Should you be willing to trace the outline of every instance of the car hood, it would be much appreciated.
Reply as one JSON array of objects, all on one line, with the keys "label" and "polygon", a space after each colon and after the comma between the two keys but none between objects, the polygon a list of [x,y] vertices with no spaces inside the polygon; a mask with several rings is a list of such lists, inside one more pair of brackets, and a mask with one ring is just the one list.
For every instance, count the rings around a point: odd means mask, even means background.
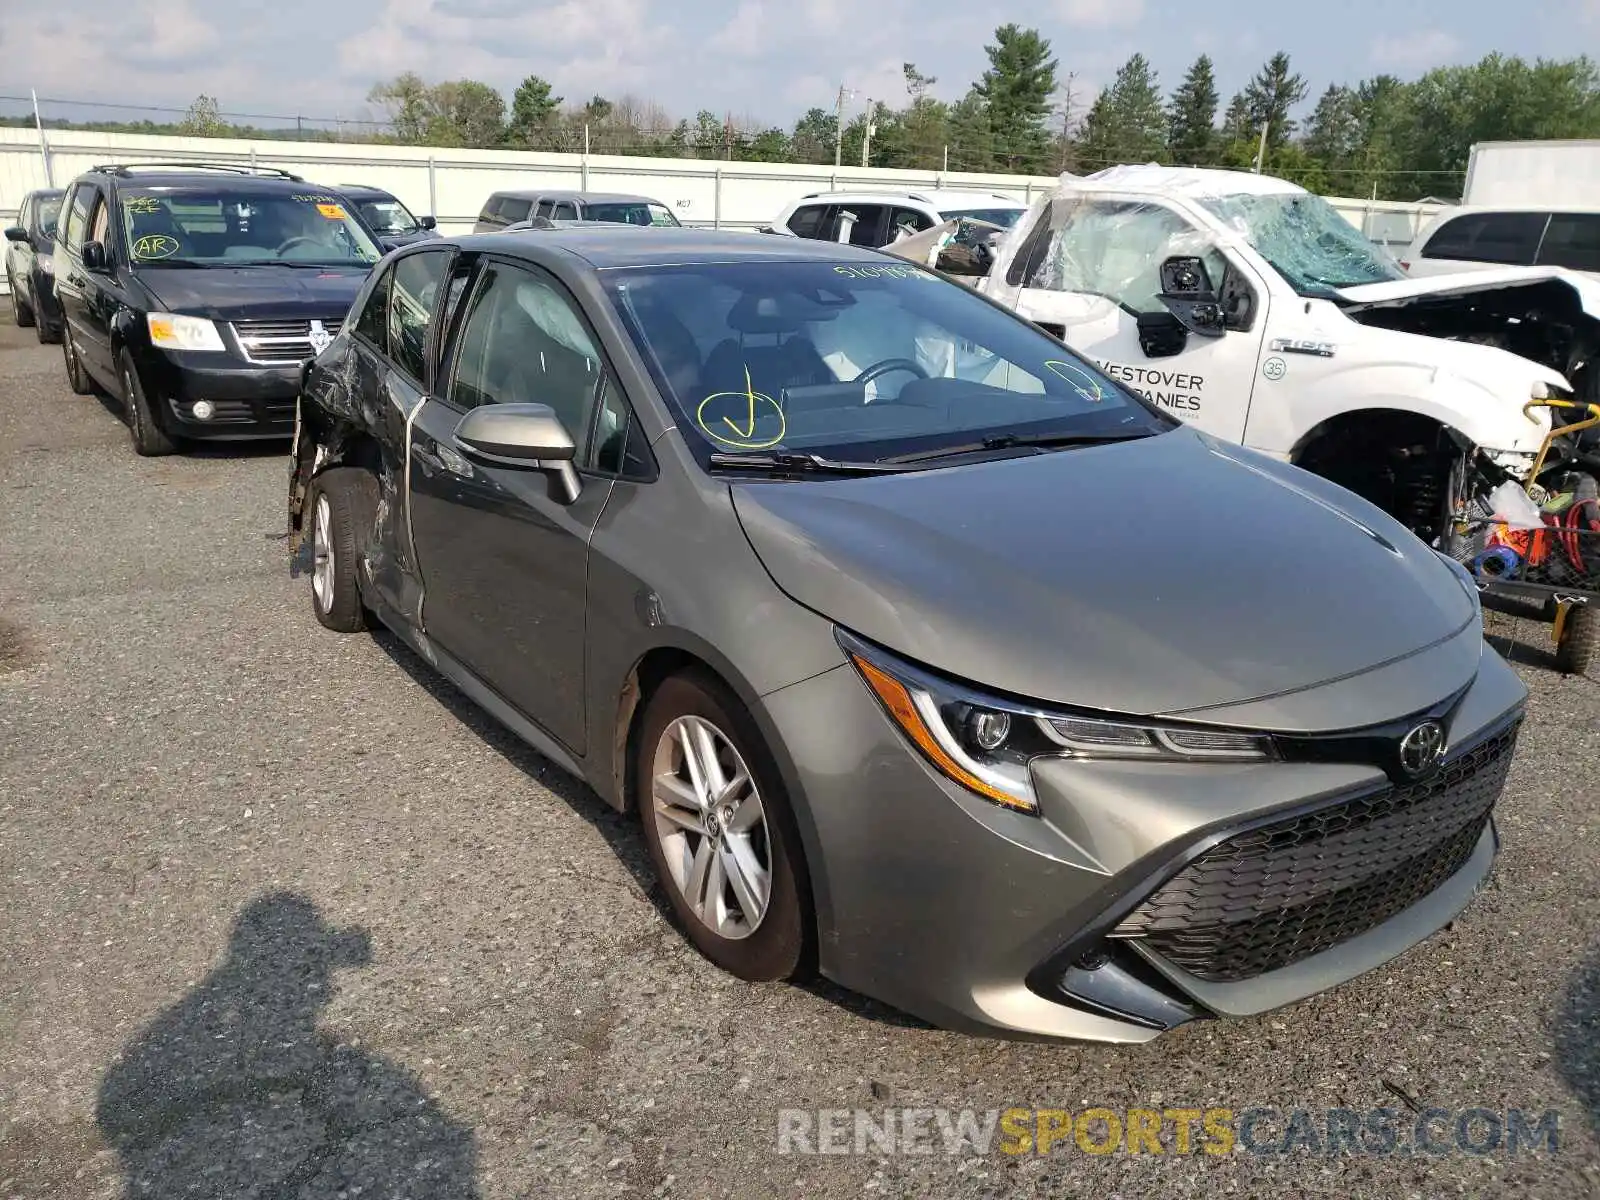
[{"label": "car hood", "polygon": [[1290,693],[1364,672],[1441,643],[1478,618],[1466,591],[1438,556],[1374,506],[1307,473],[1183,428],[1146,439],[902,475],[803,482],[750,482],[731,485],[733,501],[751,544],[777,585],[802,605],[906,657],[977,685],[1023,698],[1141,715],[1176,714]]},{"label": "car hood", "polygon": [[1583,274],[1556,267],[1508,267],[1419,277],[1338,289],[1340,297],[1358,306],[1389,306],[1413,300],[1450,296],[1465,296],[1488,291],[1503,291],[1521,288],[1541,288],[1552,281],[1561,281],[1571,288],[1581,308],[1590,316],[1600,318],[1600,282]]},{"label": "car hood", "polygon": [[343,316],[353,301],[370,268],[298,268],[269,266],[255,267],[188,269],[145,269],[139,278],[167,311],[221,320]]}]

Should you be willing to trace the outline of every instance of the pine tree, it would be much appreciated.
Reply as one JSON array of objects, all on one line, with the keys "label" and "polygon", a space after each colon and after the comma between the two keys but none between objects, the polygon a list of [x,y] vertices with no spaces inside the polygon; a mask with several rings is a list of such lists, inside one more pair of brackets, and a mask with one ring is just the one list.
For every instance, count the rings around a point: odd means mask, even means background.
[{"label": "pine tree", "polygon": [[1166,156],[1167,124],[1154,71],[1142,54],[1135,53],[1119,70],[1113,82],[1097,99],[1085,122],[1079,159],[1086,170],[1095,170],[1118,163],[1159,161]]},{"label": "pine tree", "polygon": [[991,65],[973,90],[987,109],[995,144],[996,165],[1010,171],[1028,174],[1045,170],[1049,161],[1049,135],[1045,126],[1050,109],[1050,100],[1056,90],[1056,61],[1050,52],[1050,43],[1036,31],[1009,24],[996,28],[994,44],[985,47]]},{"label": "pine tree", "polygon": [[1251,125],[1251,135],[1258,137],[1263,126],[1267,126],[1267,147],[1269,151],[1284,146],[1295,132],[1296,122],[1288,116],[1292,108],[1307,96],[1307,87],[1303,76],[1291,72],[1289,54],[1279,51],[1273,55],[1246,87],[1243,96]]},{"label": "pine tree", "polygon": [[1213,158],[1217,136],[1215,126],[1219,101],[1213,62],[1208,55],[1203,54],[1197,58],[1172,96],[1168,112],[1168,147],[1173,161],[1182,165],[1207,165]]}]

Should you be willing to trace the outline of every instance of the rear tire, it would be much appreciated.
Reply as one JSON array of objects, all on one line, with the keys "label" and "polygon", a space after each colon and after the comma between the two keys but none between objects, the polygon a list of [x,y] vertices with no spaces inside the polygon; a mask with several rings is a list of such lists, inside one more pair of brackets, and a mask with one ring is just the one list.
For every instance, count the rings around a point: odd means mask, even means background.
[{"label": "rear tire", "polygon": [[122,383],[123,400],[134,448],[140,456],[153,457],[170,455],[177,450],[177,442],[160,428],[146,396],[130,355],[125,350],[119,353],[117,360]]},{"label": "rear tire", "polygon": [[13,319],[16,326],[25,328],[35,326],[36,316],[32,308],[19,299],[16,288],[15,280],[7,273],[7,285],[13,313]]},{"label": "rear tire", "polygon": [[60,326],[51,327],[35,313],[36,323],[35,327],[37,339],[41,344],[54,344],[62,341],[62,331]]},{"label": "rear tire", "polygon": [[62,342],[67,378],[71,392],[81,396],[94,394],[93,383],[82,363],[69,327],[64,327]]},{"label": "rear tire", "polygon": [[368,615],[361,597],[358,574],[360,550],[363,540],[373,530],[378,502],[378,480],[369,472],[358,468],[338,467],[326,470],[312,479],[306,497],[305,511],[311,525],[311,542],[314,558],[311,576],[313,610],[320,624],[336,632],[353,633],[368,629]]},{"label": "rear tire", "polygon": [[1593,603],[1572,606],[1566,617],[1561,639],[1556,652],[1557,665],[1564,673],[1600,682],[1600,612]]},{"label": "rear tire", "polygon": [[641,721],[633,772],[634,801],[643,822],[645,839],[659,879],[682,930],[707,959],[739,978],[760,983],[790,978],[810,969],[812,918],[809,885],[797,828],[771,757],[743,705],[709,672],[693,671],[665,679],[651,697]]}]

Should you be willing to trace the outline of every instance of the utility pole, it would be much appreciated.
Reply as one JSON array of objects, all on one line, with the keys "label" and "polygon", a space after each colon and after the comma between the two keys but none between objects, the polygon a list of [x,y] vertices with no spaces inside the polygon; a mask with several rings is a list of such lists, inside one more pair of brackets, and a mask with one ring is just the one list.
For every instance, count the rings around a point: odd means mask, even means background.
[{"label": "utility pole", "polygon": [[1263,122],[1258,147],[1258,152],[1254,164],[1254,173],[1258,174],[1262,172],[1264,157],[1270,125],[1270,118]]},{"label": "utility pole", "polygon": [[866,105],[867,113],[862,150],[861,165],[864,169],[869,166],[869,156],[872,137],[875,130],[875,117],[874,101],[869,97]]}]

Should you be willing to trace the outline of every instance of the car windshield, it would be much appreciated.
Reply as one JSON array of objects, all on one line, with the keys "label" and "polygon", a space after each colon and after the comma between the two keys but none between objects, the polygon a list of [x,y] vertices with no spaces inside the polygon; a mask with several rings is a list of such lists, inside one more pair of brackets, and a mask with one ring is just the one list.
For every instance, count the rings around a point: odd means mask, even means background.
[{"label": "car windshield", "polygon": [[715,452],[805,452],[841,460],[866,461],[1026,437],[1116,438],[1161,432],[1174,424],[1050,337],[964,288],[910,264],[859,262],[752,262],[605,270],[605,282],[702,464]]},{"label": "car windshield", "polygon": [[1007,228],[1014,226],[1026,209],[1003,207],[997,208],[948,209],[942,211],[942,216],[945,220],[962,219],[969,219],[981,221]]},{"label": "car windshield", "polygon": [[121,190],[124,233],[131,261],[138,266],[214,265],[233,266],[280,264],[343,266],[372,264],[382,256],[381,249],[338,197],[309,188],[291,193],[209,187],[153,187]]},{"label": "car windshield", "polygon": [[370,228],[381,235],[403,235],[416,232],[419,228],[412,214],[397,200],[379,200],[361,200],[357,205],[358,211]]},{"label": "car windshield", "polygon": [[58,218],[65,194],[57,195],[40,197],[38,201],[37,222],[39,232],[45,236],[53,239],[56,232]]},{"label": "car windshield", "polygon": [[648,202],[608,202],[587,204],[584,211],[585,219],[590,221],[650,226],[676,226],[680,224],[673,214],[662,205]]},{"label": "car windshield", "polygon": [[1391,255],[1376,246],[1321,197],[1302,193],[1238,194],[1203,199],[1200,203],[1247,241],[1304,297],[1334,298],[1337,288],[1405,279],[1404,272]]}]

